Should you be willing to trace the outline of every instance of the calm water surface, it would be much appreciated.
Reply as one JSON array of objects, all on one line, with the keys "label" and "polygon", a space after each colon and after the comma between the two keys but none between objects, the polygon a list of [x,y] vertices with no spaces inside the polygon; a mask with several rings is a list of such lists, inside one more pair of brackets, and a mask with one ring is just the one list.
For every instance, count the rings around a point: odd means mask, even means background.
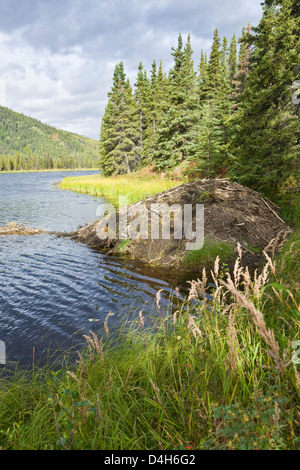
[{"label": "calm water surface", "polygon": [[[0,340],[6,343],[8,365],[17,362],[23,365],[32,364],[33,352],[36,360],[43,362],[52,350],[63,350],[82,343],[82,336],[91,330],[98,331],[110,311],[115,315],[109,319],[110,328],[116,328],[116,319],[128,314],[130,310],[134,313],[143,310],[146,315],[154,311],[155,297],[157,291],[164,288],[165,302],[176,286],[186,286],[187,279],[181,279],[173,273],[147,269],[139,264],[113,257],[109,257],[86,246],[64,238],[59,238],[50,234],[32,236],[12,236],[0,237]],[[57,172],[49,173],[0,174],[0,226],[13,221],[35,228],[42,228],[48,231],[70,232],[87,221],[93,221],[96,217],[96,209],[104,199],[57,189],[56,184],[67,176],[79,176],[88,172]]]}]

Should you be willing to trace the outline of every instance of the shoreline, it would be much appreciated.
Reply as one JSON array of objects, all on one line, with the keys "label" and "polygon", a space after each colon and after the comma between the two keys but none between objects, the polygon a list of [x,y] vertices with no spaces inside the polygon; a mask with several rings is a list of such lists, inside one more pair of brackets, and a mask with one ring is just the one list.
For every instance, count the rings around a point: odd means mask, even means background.
[{"label": "shoreline", "polygon": [[87,171],[85,172],[92,171],[100,171],[99,168],[78,168],[74,169],[55,169],[35,170],[20,170],[4,171],[0,171],[0,175],[3,174],[14,174],[33,173],[43,173],[68,172],[72,172]]}]

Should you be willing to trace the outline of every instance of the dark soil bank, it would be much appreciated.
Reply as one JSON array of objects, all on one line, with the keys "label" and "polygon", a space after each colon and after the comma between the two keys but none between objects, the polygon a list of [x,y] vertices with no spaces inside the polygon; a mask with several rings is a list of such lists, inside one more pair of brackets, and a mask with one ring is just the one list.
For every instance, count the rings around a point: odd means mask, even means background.
[{"label": "dark soil bank", "polygon": [[[223,258],[223,252],[228,259],[228,248],[233,258],[239,242],[250,264],[258,262],[261,258],[264,250],[270,251],[274,245],[272,241],[276,239],[277,247],[291,230],[278,214],[278,207],[268,199],[262,197],[259,193],[223,178],[222,180],[202,180],[181,185],[132,205],[127,208],[120,209],[116,215],[108,215],[92,224],[79,229],[67,236],[79,242],[87,244],[97,249],[104,250],[109,254],[121,253],[148,264],[153,264],[163,267],[181,268],[188,265],[186,261],[189,257],[197,264],[202,265],[212,246],[213,254],[217,253],[223,261],[230,261]],[[204,224],[205,244],[202,250],[203,258],[199,256],[191,256],[186,250],[186,242],[191,240],[186,238],[185,233],[181,239],[174,239],[174,228],[172,224],[172,213],[170,218],[171,228],[171,238],[167,240],[151,240],[151,227],[149,214],[158,213],[153,204],[180,205],[183,214],[184,206],[191,205],[196,209],[196,204],[204,204]],[[123,217],[127,210],[127,227],[132,227],[136,225],[138,215],[140,221],[147,221],[140,224],[140,233],[135,239],[127,238],[120,229],[124,240],[119,240],[119,221]],[[117,239],[109,236],[113,218],[117,219]],[[193,210],[193,226],[196,231],[196,210]],[[98,234],[107,233],[107,240],[102,240]],[[145,234],[148,228],[149,239],[145,240]],[[159,214],[160,224],[165,215]]]}]

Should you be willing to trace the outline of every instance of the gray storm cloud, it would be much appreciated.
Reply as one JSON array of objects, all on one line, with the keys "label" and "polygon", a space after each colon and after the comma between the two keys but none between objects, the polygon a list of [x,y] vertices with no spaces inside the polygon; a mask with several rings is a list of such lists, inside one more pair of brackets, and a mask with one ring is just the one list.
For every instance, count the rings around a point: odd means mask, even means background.
[{"label": "gray storm cloud", "polygon": [[221,36],[226,35],[230,41],[234,32],[239,36],[246,23],[257,24],[261,15],[260,0],[188,0],[184,2],[171,0],[126,0],[114,0],[108,1],[94,0],[1,0],[0,25],[0,54],[1,60],[0,77],[2,89],[6,89],[6,99],[1,102],[14,110],[37,118],[57,127],[98,139],[101,120],[110,88],[114,66],[118,61],[123,60],[127,74],[133,85],[140,60],[148,71],[154,58],[158,63],[162,59],[166,71],[171,63],[171,47],[176,45],[179,31],[185,36],[190,32],[196,66],[199,59],[201,48],[209,52],[214,29],[218,26]]}]

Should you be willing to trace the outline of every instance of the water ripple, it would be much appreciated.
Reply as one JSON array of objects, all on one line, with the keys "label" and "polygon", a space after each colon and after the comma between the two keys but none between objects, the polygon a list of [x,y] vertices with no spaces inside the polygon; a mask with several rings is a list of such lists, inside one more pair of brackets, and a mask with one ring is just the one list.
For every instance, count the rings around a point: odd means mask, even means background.
[{"label": "water ripple", "polygon": [[[33,350],[36,357],[44,357],[49,348],[68,347],[81,342],[83,333],[87,333],[91,328],[99,329],[109,312],[115,313],[115,318],[133,308],[150,312],[155,306],[155,293],[164,288],[166,300],[179,279],[171,275],[143,269],[139,264],[104,255],[85,246],[64,238],[58,238],[48,233],[31,237],[14,236],[0,237],[0,339],[6,343],[8,360],[29,364],[32,360]],[[0,225],[13,221],[20,222],[30,226],[58,231],[67,231],[75,229],[84,220],[94,220],[97,208],[102,199],[59,190],[52,184],[62,179],[66,173],[0,175],[0,219]],[[90,319],[97,319],[100,323],[91,323]]]}]

